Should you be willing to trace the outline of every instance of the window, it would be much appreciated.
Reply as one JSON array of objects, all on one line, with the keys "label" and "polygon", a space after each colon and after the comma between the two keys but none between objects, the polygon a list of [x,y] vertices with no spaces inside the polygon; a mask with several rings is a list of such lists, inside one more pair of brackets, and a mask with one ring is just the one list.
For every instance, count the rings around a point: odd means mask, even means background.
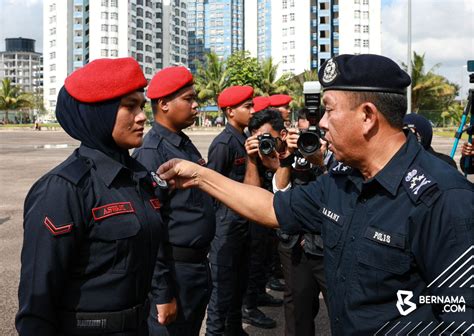
[{"label": "window", "polygon": [[113,7],[118,7],[118,0],[111,0],[110,2],[110,6]]},{"label": "window", "polygon": [[118,45],[118,38],[114,37],[112,37],[111,39],[110,37],[111,44],[116,45]]},{"label": "window", "polygon": [[148,56],[145,57],[145,62],[148,63],[153,63],[152,57]]},{"label": "window", "polygon": [[354,18],[359,19],[360,17],[360,12],[361,11],[357,10],[355,11],[354,12]]},{"label": "window", "polygon": [[295,21],[295,13],[290,13],[290,21]]},{"label": "window", "polygon": [[363,46],[364,48],[368,48],[369,46],[369,40],[363,40]]},{"label": "window", "polygon": [[108,44],[108,37],[101,37],[101,43],[104,44]]},{"label": "window", "polygon": [[369,0],[363,0],[363,4],[365,5],[369,5]]},{"label": "window", "polygon": [[137,42],[136,45],[136,49],[139,50],[143,50],[143,43],[141,42]]},{"label": "window", "polygon": [[363,19],[369,19],[369,12],[368,11],[364,11],[363,14]]},{"label": "window", "polygon": [[108,7],[108,0],[101,0],[101,6]]},{"label": "window", "polygon": [[138,28],[143,28],[143,20],[141,19],[137,19],[136,24]]},{"label": "window", "polygon": [[361,40],[359,39],[355,39],[354,42],[354,47],[360,47],[361,45]]},{"label": "window", "polygon": [[152,13],[148,11],[146,11],[145,16],[147,18],[153,19],[152,18]]},{"label": "window", "polygon": [[282,17],[282,21],[283,23],[287,23],[287,15],[283,15]]},{"label": "window", "polygon": [[282,58],[283,64],[287,64],[288,63],[287,60],[287,56],[283,56]]},{"label": "window", "polygon": [[118,57],[118,50],[111,50],[110,52],[110,56],[113,57]]},{"label": "window", "polygon": [[295,63],[295,55],[290,55],[290,63]]},{"label": "window", "polygon": [[290,35],[295,35],[295,27],[290,27]]},{"label": "window", "polygon": [[137,61],[142,62],[143,60],[143,54],[139,53],[137,53],[136,56]]},{"label": "window", "polygon": [[143,17],[143,9],[141,8],[137,8],[137,16]]},{"label": "window", "polygon": [[101,19],[108,19],[108,13],[106,12],[102,12],[101,15]]},{"label": "window", "polygon": [[56,28],[51,28],[50,31],[50,35],[55,35],[56,33]]},{"label": "window", "polygon": [[104,57],[108,57],[108,50],[106,49],[101,49],[101,56]]},{"label": "window", "polygon": [[287,0],[282,0],[282,7],[283,9],[287,9]]},{"label": "window", "polygon": [[118,25],[111,25],[110,27],[112,32],[118,32]]},{"label": "window", "polygon": [[50,79],[50,83],[55,83],[56,81],[56,76],[51,76]]},{"label": "window", "polygon": [[290,49],[295,49],[295,41],[290,41]]},{"label": "window", "polygon": [[354,4],[360,4],[360,0],[354,0]]},{"label": "window", "polygon": [[287,33],[288,29],[287,28],[283,28],[282,30],[282,34],[283,36],[287,36]]},{"label": "window", "polygon": [[361,26],[363,27],[363,33],[369,33],[369,27],[370,26],[366,25]]},{"label": "window", "polygon": [[354,26],[354,32],[356,33],[360,33],[361,29],[361,25],[357,24]]},{"label": "window", "polygon": [[288,48],[288,42],[283,42],[282,50],[287,50]]},{"label": "window", "polygon": [[51,40],[50,43],[50,47],[55,47],[56,45],[56,40]]},{"label": "window", "polygon": [[102,24],[101,27],[101,31],[108,31],[108,25],[106,24]]},{"label": "window", "polygon": [[49,66],[50,71],[55,71],[56,69],[56,64],[50,64],[50,68]]},{"label": "window", "polygon": [[54,96],[55,94],[56,96],[56,89],[55,88],[51,88],[49,91],[49,94]]},{"label": "window", "polygon": [[50,60],[51,59],[55,59],[56,55],[56,53],[55,52],[51,52],[49,55]]},{"label": "window", "polygon": [[145,45],[145,50],[148,52],[152,52],[152,46],[148,45]]},{"label": "window", "polygon": [[50,25],[51,23],[55,23],[56,21],[56,16],[54,15],[55,16],[51,16],[49,19],[49,20]]},{"label": "window", "polygon": [[110,13],[110,18],[113,20],[118,20],[118,13]]},{"label": "window", "polygon": [[145,24],[145,28],[148,30],[152,30],[153,29],[153,25],[151,23],[147,22]]},{"label": "window", "polygon": [[295,7],[295,1],[294,0],[290,0],[290,7]]},{"label": "window", "polygon": [[49,7],[50,12],[57,10],[56,9],[56,4],[51,4]]}]

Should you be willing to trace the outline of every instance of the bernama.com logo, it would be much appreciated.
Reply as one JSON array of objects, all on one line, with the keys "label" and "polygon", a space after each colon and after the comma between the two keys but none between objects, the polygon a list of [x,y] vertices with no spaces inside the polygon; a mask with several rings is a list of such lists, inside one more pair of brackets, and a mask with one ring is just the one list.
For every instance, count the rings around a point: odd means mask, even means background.
[{"label": "bernama.com logo", "polygon": [[[443,313],[459,313],[466,312],[466,304],[465,300],[463,296],[419,296],[418,301],[419,304],[433,304],[442,305],[442,309]],[[417,308],[417,304],[411,301],[413,297],[413,292],[404,290],[398,290],[397,295],[397,302],[396,306],[401,315],[405,316],[411,313]]]}]

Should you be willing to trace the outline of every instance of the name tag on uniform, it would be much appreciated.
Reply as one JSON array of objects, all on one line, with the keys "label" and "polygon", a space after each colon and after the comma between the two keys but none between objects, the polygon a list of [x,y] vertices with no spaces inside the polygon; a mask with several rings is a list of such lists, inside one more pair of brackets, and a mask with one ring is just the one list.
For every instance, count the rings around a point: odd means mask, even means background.
[{"label": "name tag on uniform", "polygon": [[330,210],[325,207],[323,207],[318,211],[322,214],[327,218],[328,218],[337,223],[340,224],[340,219],[341,219],[340,215],[337,214],[331,210]]},{"label": "name tag on uniform", "polygon": [[234,161],[234,165],[238,166],[241,165],[245,164],[246,158],[244,157],[240,157],[242,158],[236,158]]},{"label": "name tag on uniform", "polygon": [[105,205],[95,208],[92,209],[93,218],[97,221],[101,220],[108,217],[125,213],[134,213],[135,211],[131,203],[132,202],[120,202],[116,203],[113,203]]},{"label": "name tag on uniform", "polygon": [[396,247],[403,249],[405,248],[405,238],[401,234],[391,233],[386,232],[374,227],[369,227],[366,229],[365,238],[369,239],[378,243],[384,244],[389,246]]}]

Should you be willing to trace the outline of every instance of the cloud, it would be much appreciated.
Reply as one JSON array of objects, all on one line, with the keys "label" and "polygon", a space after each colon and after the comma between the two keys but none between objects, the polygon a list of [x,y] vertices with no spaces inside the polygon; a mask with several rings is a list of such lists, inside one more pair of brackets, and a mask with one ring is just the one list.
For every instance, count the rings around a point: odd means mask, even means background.
[{"label": "cloud", "polygon": [[31,38],[36,40],[36,51],[41,52],[42,50],[42,40],[43,28],[42,26],[43,18],[42,14],[43,10],[43,0],[0,0],[0,52],[5,50],[4,38],[11,38],[18,37]]},{"label": "cloud", "polygon": [[[474,1],[470,0],[412,0],[412,50],[420,54],[425,54],[426,68],[430,68],[436,64],[441,64],[437,72],[446,77],[451,81],[462,85],[461,95],[464,99],[467,94],[467,87],[468,77],[465,66],[468,59],[474,59]],[[398,62],[407,62],[407,37],[408,13],[407,6],[408,0],[393,0],[382,7],[382,53]]]}]

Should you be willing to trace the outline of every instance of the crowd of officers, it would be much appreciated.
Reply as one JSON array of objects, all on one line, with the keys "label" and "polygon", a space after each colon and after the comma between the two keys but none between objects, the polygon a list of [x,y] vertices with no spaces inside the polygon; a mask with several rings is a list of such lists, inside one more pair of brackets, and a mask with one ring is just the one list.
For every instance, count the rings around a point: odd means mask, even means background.
[{"label": "crowd of officers", "polygon": [[[199,335],[202,324],[206,325],[206,335],[247,335],[242,326],[243,322],[262,328],[274,328],[277,322],[260,311],[259,306],[284,306],[285,335],[316,335],[314,320],[320,308],[320,294],[328,306],[334,335],[355,334],[372,315],[368,312],[339,322],[344,314],[336,305],[344,291],[337,293],[335,276],[341,272],[332,262],[329,284],[324,269],[341,251],[336,235],[348,220],[348,215],[321,205],[316,211],[305,206],[308,196],[300,193],[300,187],[310,185],[321,176],[350,174],[352,168],[339,162],[323,139],[319,150],[305,156],[297,149],[300,132],[308,128],[307,109],[299,111],[296,126],[290,120],[290,96],[255,97],[251,86],[232,86],[220,92],[217,102],[227,121],[224,129],[211,143],[206,161],[183,130],[194,124],[199,110],[192,75],[185,67],[169,67],[158,72],[148,85],[136,61],[130,58],[97,60],[70,74],[59,94],[56,115],[63,129],[82,144],[68,159],[37,181],[26,197],[24,213],[24,240],[16,326],[20,335]],[[276,230],[258,215],[248,215],[238,207],[259,202],[249,190],[247,194],[210,180],[212,188],[227,195],[223,197],[195,184],[198,179],[177,168],[174,175],[190,179],[178,187],[161,179],[158,173],[160,166],[173,159],[185,160],[210,169],[234,181],[279,194],[295,195],[292,199],[276,198],[274,205],[280,228]],[[416,260],[408,260],[409,241],[402,241],[400,231],[380,247],[374,226],[359,234],[373,241],[359,257],[362,263],[394,273],[400,278]],[[334,71],[334,59],[320,74],[329,90],[334,81],[357,82],[357,78],[344,77],[344,62]],[[151,100],[154,122],[150,131],[143,137],[146,118],[143,111],[146,96]],[[466,209],[471,221],[458,214],[465,226],[456,226],[457,235],[472,233],[472,205]],[[317,216],[329,219],[335,230],[329,233],[314,223]],[[410,195],[414,203],[430,207],[436,199],[431,189],[429,200]],[[406,78],[395,78],[387,87],[407,87]],[[267,293],[266,287],[284,292],[282,301]],[[372,287],[372,293],[364,294],[364,288],[359,288],[359,296],[388,295]],[[269,153],[261,149],[263,138],[272,145]],[[457,188],[469,190],[472,197],[472,186],[458,182]],[[422,280],[412,274],[406,281],[411,284]],[[422,127],[410,128],[420,139]],[[408,152],[418,150],[418,145],[410,142]],[[403,262],[408,264],[384,266],[385,262]],[[325,261],[326,243],[332,259]],[[395,305],[383,308],[385,312],[397,310]],[[236,205],[230,205],[225,197],[235,198]],[[453,255],[440,253],[449,263]],[[421,195],[429,189],[416,185]],[[384,67],[386,59],[374,59]],[[374,279],[364,284],[379,286]],[[350,188],[337,181],[337,188]],[[387,323],[394,318],[387,312]],[[253,213],[268,211],[256,208]],[[382,233],[394,232],[389,228]]]}]

